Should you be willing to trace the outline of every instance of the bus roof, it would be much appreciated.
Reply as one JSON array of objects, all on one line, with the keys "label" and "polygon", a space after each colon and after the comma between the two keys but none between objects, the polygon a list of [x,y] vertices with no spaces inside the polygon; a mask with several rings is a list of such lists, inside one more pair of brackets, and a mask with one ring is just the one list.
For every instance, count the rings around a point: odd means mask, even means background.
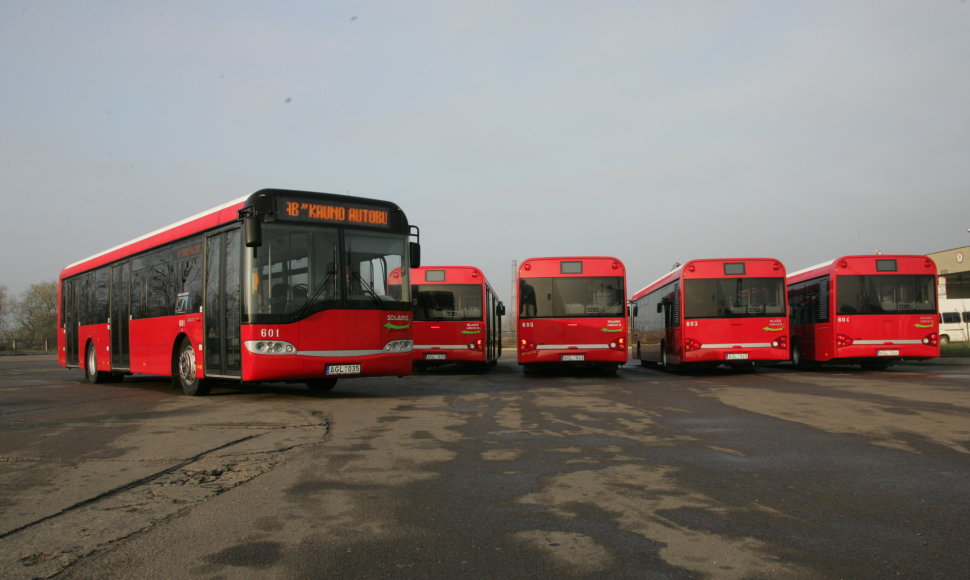
[{"label": "bus roof", "polygon": [[[740,263],[751,264],[765,262],[773,262],[772,269],[778,272],[777,276],[784,277],[785,269],[781,261],[776,258],[718,258],[694,259],[677,266],[669,272],[644,287],[632,296],[630,300],[636,300],[657,288],[663,286],[672,281],[685,276],[685,272],[692,272],[699,266],[711,264]],[[737,274],[733,275],[722,275],[719,277],[728,277],[741,276],[745,274]],[[747,274],[751,276],[764,274],[759,272]]]},{"label": "bus roof", "polygon": [[[617,274],[625,277],[625,266],[618,258],[607,256],[554,256],[552,257],[539,257],[526,259],[518,267],[518,277],[535,277],[555,275],[570,276],[606,275],[610,273]],[[596,267],[596,272],[563,273],[558,266],[564,262],[577,262],[588,263]],[[537,268],[533,273],[532,268]]]},{"label": "bus roof", "polygon": [[[423,266],[418,268],[411,268],[411,284],[415,284],[428,283],[432,284],[439,283],[453,283],[476,284],[483,283],[490,287],[490,285],[484,273],[479,268],[471,266]],[[430,271],[443,271],[445,275],[443,280],[427,280],[427,273]]]},{"label": "bus roof", "polygon": [[850,255],[839,257],[790,273],[787,277],[789,281],[793,281],[810,278],[825,272],[831,272],[837,269],[838,265],[847,261],[870,260],[878,260],[882,259],[889,260],[928,260],[932,265],[935,273],[935,264],[929,256],[912,254],[870,254],[868,255]]}]

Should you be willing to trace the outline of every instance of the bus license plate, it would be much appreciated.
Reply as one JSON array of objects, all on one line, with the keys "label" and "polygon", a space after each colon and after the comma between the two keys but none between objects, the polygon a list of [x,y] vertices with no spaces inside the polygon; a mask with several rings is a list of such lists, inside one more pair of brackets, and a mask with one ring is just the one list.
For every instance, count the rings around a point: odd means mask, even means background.
[{"label": "bus license plate", "polygon": [[585,360],[585,354],[564,354],[560,357],[562,362],[576,362]]},{"label": "bus license plate", "polygon": [[446,353],[429,353],[425,355],[425,360],[446,360]]},{"label": "bus license plate", "polygon": [[747,360],[749,357],[748,353],[726,353],[726,360]]},{"label": "bus license plate", "polygon": [[361,364],[336,364],[334,365],[327,365],[326,370],[326,375],[356,375],[361,373]]},{"label": "bus license plate", "polygon": [[899,356],[900,352],[898,349],[892,349],[888,350],[877,350],[877,356]]}]

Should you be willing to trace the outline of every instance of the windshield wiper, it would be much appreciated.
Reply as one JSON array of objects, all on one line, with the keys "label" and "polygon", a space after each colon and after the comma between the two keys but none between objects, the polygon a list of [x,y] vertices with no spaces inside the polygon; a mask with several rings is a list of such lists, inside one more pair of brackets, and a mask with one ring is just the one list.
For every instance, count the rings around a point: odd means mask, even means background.
[{"label": "windshield wiper", "polygon": [[357,272],[353,272],[352,275],[353,278],[360,282],[362,289],[373,298],[377,305],[383,307],[384,303],[370,284],[363,279]]},{"label": "windshield wiper", "polygon": [[334,278],[336,271],[330,271],[327,276],[322,282],[321,284],[315,287],[313,293],[308,298],[303,307],[296,313],[296,317],[299,318],[305,315],[311,308],[314,303],[316,303],[317,299],[326,288],[328,283]]}]

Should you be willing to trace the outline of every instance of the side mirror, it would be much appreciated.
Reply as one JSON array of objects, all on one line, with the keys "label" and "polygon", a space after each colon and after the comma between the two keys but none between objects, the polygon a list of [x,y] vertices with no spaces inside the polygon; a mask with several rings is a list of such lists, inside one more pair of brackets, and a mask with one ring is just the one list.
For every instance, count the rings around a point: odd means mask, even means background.
[{"label": "side mirror", "polygon": [[421,261],[421,257],[420,244],[416,242],[410,242],[410,249],[409,253],[410,257],[410,264],[409,264],[411,268],[416,268],[420,267]]},{"label": "side mirror", "polygon": [[499,302],[497,308],[497,314],[500,316],[505,316],[506,314],[506,309],[503,302]]},{"label": "side mirror", "polygon": [[261,229],[260,222],[257,216],[253,215],[246,215],[244,219],[244,227],[245,245],[250,248],[259,247],[262,245],[261,234]]}]

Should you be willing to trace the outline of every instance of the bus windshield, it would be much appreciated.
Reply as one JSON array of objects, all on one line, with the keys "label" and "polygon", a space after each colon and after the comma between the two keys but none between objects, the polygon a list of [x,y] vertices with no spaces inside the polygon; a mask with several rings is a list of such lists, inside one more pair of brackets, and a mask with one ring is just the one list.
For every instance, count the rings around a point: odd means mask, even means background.
[{"label": "bus windshield", "polygon": [[427,284],[414,286],[412,290],[414,292],[417,306],[415,313],[415,321],[473,321],[482,320],[482,286],[475,284]]},{"label": "bus windshield", "polygon": [[684,280],[684,318],[735,318],[777,316],[785,316],[785,282],[783,278],[753,278],[689,279]]},{"label": "bus windshield", "polygon": [[[404,263],[406,242],[405,237],[366,232],[346,231],[326,227],[285,225],[269,223],[263,225],[263,242],[250,261],[246,310],[250,322],[266,322],[294,320],[315,312],[330,308],[402,308],[410,308],[407,288],[395,288],[395,297],[391,298],[386,282],[391,271]],[[341,237],[345,252],[341,254]]]},{"label": "bus windshield", "polygon": [[520,318],[561,318],[623,316],[625,312],[624,303],[624,289],[622,277],[572,277],[524,278],[520,280]]},{"label": "bus windshield", "polygon": [[936,297],[934,276],[930,275],[843,275],[837,277],[838,314],[879,314],[884,313],[907,314],[936,314]]}]

